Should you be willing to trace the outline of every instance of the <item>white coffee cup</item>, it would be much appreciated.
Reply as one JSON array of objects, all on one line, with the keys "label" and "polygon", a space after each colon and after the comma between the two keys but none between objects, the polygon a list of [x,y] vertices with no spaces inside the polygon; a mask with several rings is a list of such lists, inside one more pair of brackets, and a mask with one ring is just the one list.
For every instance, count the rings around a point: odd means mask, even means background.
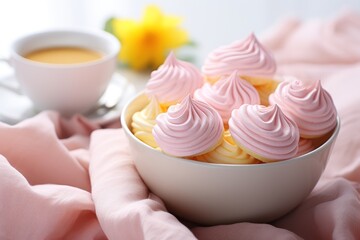
[{"label": "white coffee cup", "polygon": [[[16,78],[24,94],[29,97],[37,110],[45,110],[49,109],[57,111],[64,115],[68,116],[78,113],[86,113],[92,109],[106,89],[116,68],[117,57],[120,47],[119,41],[112,35],[106,32],[99,30],[84,30],[73,29],[69,30],[54,30],[30,34],[20,38],[12,44],[10,56],[7,62],[13,67]],[[27,54],[36,50],[55,47],[78,47],[100,52],[103,56],[96,60],[82,63],[68,64],[52,64],[39,62],[30,60],[24,57]]]}]

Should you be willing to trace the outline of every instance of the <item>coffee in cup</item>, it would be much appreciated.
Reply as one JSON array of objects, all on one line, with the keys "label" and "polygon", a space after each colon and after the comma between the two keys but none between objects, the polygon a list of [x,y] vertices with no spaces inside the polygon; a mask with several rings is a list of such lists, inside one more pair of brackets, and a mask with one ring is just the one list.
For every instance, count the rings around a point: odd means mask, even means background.
[{"label": "coffee in cup", "polygon": [[30,34],[20,38],[14,42],[11,48],[11,54],[8,62],[13,67],[16,78],[24,94],[29,97],[36,109],[41,110],[51,109],[59,112],[64,115],[68,116],[78,113],[86,113],[92,109],[107,88],[112,76],[116,69],[117,57],[120,47],[119,41],[112,35],[106,32],[99,30],[72,30],[56,30]]},{"label": "coffee in cup", "polygon": [[53,47],[51,48],[46,48],[33,51],[29,53],[24,56],[25,58],[30,60],[44,63],[55,64],[72,64],[83,63],[92,61],[97,60],[101,58],[103,54],[94,50],[77,47]]}]

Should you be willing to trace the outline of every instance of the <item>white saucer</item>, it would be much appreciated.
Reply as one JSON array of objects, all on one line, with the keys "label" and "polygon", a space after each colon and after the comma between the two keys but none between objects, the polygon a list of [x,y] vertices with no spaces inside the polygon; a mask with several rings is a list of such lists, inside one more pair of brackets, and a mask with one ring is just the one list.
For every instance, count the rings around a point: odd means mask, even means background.
[{"label": "white saucer", "polygon": [[[94,107],[95,110],[90,113],[85,115],[87,118],[104,122],[109,121],[120,116],[120,112],[127,101],[135,95],[137,90],[135,86],[124,77],[118,73],[115,73],[112,78],[107,89],[99,101],[97,106]],[[32,117],[38,113],[34,108],[30,100],[26,96],[4,87],[3,85],[9,85],[13,88],[17,84],[14,75],[11,73],[6,76],[0,77],[0,102],[0,121],[10,124],[15,124],[25,119]],[[105,104],[109,105],[110,107],[105,107]]]}]

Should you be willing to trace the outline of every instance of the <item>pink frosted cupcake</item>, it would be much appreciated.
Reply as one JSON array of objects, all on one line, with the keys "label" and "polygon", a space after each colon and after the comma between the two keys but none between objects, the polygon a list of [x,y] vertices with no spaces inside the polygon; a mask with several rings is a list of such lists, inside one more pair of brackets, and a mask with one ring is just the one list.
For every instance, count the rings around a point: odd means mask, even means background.
[{"label": "pink frosted cupcake", "polygon": [[212,84],[217,81],[223,76],[228,76],[236,70],[238,71],[239,76],[246,77],[254,85],[260,85],[264,84],[276,74],[276,62],[272,56],[260,43],[257,39],[254,34],[250,34],[250,36],[243,40],[234,42],[232,44],[220,47],[211,52],[206,59],[202,69],[202,71],[205,76],[206,80]]},{"label": "pink frosted cupcake", "polygon": [[192,94],[194,91],[202,86],[204,82],[203,78],[200,72],[193,64],[183,61],[177,60],[171,51],[164,63],[156,70],[151,73],[151,77],[147,84],[145,89],[145,93],[149,96],[154,96],[162,106],[167,107],[174,104],[181,102],[188,94]]},{"label": "pink frosted cupcake", "polygon": [[262,105],[254,105],[244,104],[238,109],[233,110],[229,123],[229,130],[234,140],[245,152],[262,161],[269,162],[289,159],[295,156],[298,152],[299,136],[299,131],[295,122],[286,116],[277,105],[266,107]]},{"label": "pink frosted cupcake", "polygon": [[176,157],[189,157],[202,154],[211,151],[221,143],[223,136],[223,124],[219,113],[209,105],[200,101],[195,100],[189,95],[179,104],[170,106],[167,113],[160,114],[156,119],[157,124],[154,127],[152,132],[156,142],[163,152]]},{"label": "pink frosted cupcake", "polygon": [[226,125],[231,115],[232,110],[237,108],[246,103],[251,104],[260,104],[260,100],[259,95],[255,88],[248,82],[238,77],[238,72],[234,71],[230,76],[224,76],[217,82],[213,85],[208,84],[210,83],[205,83],[202,88],[195,91],[194,96],[195,99],[208,103],[211,106],[218,111],[223,121]]},{"label": "pink frosted cupcake", "polygon": [[328,133],[335,128],[336,124],[337,112],[330,94],[326,90],[322,88],[320,81],[317,81],[310,85],[306,85],[301,81],[297,79],[291,79],[280,83],[275,91],[269,98],[270,104],[277,104],[285,114],[294,120],[298,125],[301,137],[306,138],[318,138]]}]

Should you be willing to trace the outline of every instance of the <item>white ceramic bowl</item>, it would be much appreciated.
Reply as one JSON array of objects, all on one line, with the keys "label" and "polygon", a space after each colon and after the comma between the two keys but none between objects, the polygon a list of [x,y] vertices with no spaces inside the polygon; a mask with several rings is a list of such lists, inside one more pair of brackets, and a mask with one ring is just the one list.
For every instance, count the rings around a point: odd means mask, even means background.
[{"label": "white ceramic bowl", "polygon": [[164,201],[168,210],[177,216],[186,220],[200,224],[206,225],[225,224],[243,221],[260,222],[268,222],[284,215],[293,209],[307,197],[318,181],[326,165],[331,150],[339,131],[340,123],[338,118],[336,128],[329,139],[319,147],[310,153],[288,160],[274,163],[247,165],[205,163],[184,159],[169,156],[148,146],[139,140],[132,134],[130,125],[132,115],[144,107],[147,102],[145,94],[139,94],[126,105],[121,116],[121,123],[128,139],[135,162],[136,168],[149,189]]}]

